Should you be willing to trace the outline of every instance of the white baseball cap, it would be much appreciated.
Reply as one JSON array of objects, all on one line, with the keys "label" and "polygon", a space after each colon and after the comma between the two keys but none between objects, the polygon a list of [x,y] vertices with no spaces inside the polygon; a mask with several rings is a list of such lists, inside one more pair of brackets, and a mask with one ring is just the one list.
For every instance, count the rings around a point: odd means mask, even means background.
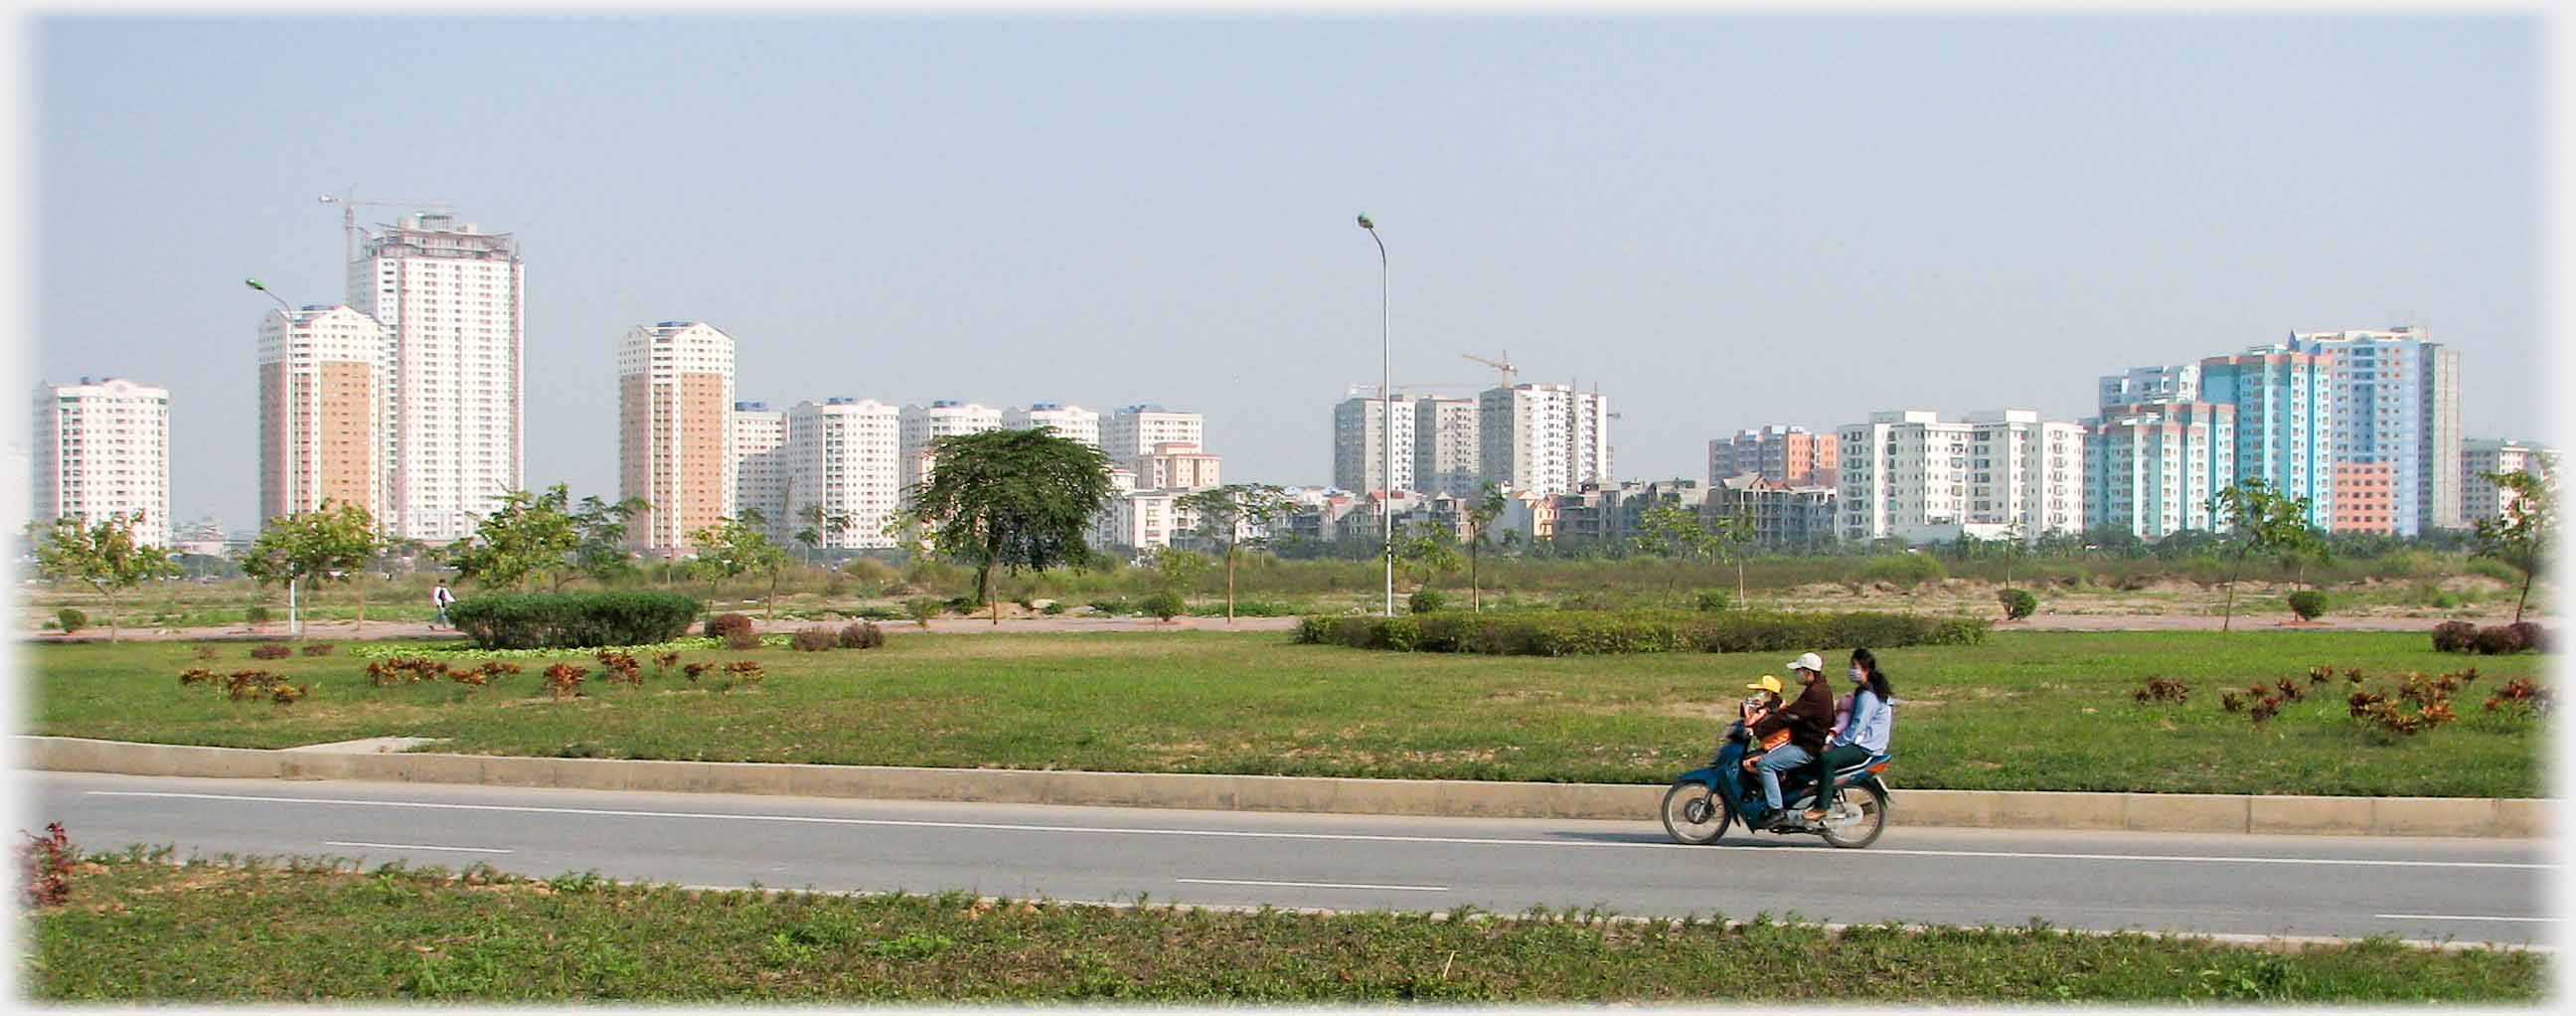
[{"label": "white baseball cap", "polygon": [[1816,654],[1811,652],[1803,654],[1787,665],[1792,669],[1821,673],[1823,669],[1823,660]]}]

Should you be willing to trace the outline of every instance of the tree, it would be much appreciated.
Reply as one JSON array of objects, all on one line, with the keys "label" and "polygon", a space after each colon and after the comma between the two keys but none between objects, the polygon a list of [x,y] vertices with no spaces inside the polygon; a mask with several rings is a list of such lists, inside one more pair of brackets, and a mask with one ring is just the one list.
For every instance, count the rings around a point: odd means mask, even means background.
[{"label": "tree", "polygon": [[774,607],[779,573],[786,563],[786,553],[766,536],[764,515],[755,509],[743,509],[733,517],[686,534],[698,554],[691,566],[692,571],[712,582],[731,579],[746,574],[767,574],[770,588],[763,612],[766,619],[774,619]]},{"label": "tree", "polygon": [[2246,561],[2255,556],[2271,556],[2286,564],[2314,551],[2319,544],[2314,526],[2309,522],[2310,498],[2291,498],[2273,489],[2262,478],[2246,478],[2218,492],[2209,502],[2210,512],[2229,527],[2228,544],[2236,563],[2227,581],[2228,593],[2223,612],[2222,631],[2232,630],[2232,609],[2236,584]]},{"label": "tree", "polygon": [[1234,623],[1234,580],[1237,552],[1248,528],[1265,527],[1293,511],[1296,505],[1283,488],[1268,484],[1231,484],[1187,494],[1179,499],[1178,508],[1196,516],[1198,535],[1222,547],[1226,586],[1226,618],[1229,624]]},{"label": "tree", "polygon": [[[1466,512],[1467,530],[1465,544],[1467,550],[1472,611],[1480,612],[1479,562],[1481,550],[1492,543],[1491,528],[1507,508],[1509,500],[1497,484],[1484,484],[1477,499]],[[1515,533],[1507,531],[1502,535],[1507,544]]]},{"label": "tree", "polygon": [[2475,554],[2502,562],[2522,572],[2525,577],[2517,603],[2515,622],[2521,622],[2536,572],[2542,565],[2555,525],[2554,484],[2545,473],[2512,471],[2483,474],[2484,479],[2497,485],[2507,504],[2499,517],[2474,520]]},{"label": "tree", "polygon": [[489,587],[524,591],[530,579],[554,576],[570,569],[569,556],[583,545],[583,533],[570,511],[567,487],[559,483],[540,495],[518,490],[504,493],[501,507],[480,520],[475,535],[450,552],[450,562],[462,578]]},{"label": "tree", "polygon": [[1432,578],[1441,573],[1456,570],[1466,561],[1459,549],[1457,534],[1448,524],[1427,519],[1398,530],[1392,547],[1399,568],[1412,576],[1418,585],[1428,585]]},{"label": "tree", "polygon": [[[907,491],[905,515],[923,525],[940,553],[971,564],[977,569],[975,595],[979,603],[990,603],[992,570],[1000,566],[1010,573],[1064,566],[1080,567],[1090,557],[1084,537],[1112,494],[1108,459],[1096,448],[1039,428],[996,430],[935,438],[931,448],[938,464],[928,480]],[[993,623],[998,625],[998,603],[993,603]]]},{"label": "tree", "polygon": [[1154,551],[1149,566],[1156,574],[1165,590],[1178,594],[1185,594],[1200,577],[1213,567],[1205,555],[1177,547],[1165,546]]},{"label": "tree", "polygon": [[[579,509],[570,516],[576,540],[568,567],[554,568],[553,588],[557,591],[576,574],[603,584],[633,572],[633,565],[625,543],[631,518],[652,511],[652,505],[641,497],[631,497],[611,504],[594,495],[584,498]],[[559,484],[548,493],[550,498],[566,488]]]},{"label": "tree", "polygon": [[[1660,504],[1647,509],[1640,517],[1642,534],[1630,541],[1636,552],[1653,556],[1678,558],[1687,563],[1695,563],[1713,554],[1719,545],[1717,537],[1703,526],[1698,511],[1678,504]],[[1672,593],[1673,579],[1667,578],[1668,596]]]},{"label": "tree", "polygon": [[129,514],[111,514],[87,526],[78,517],[59,517],[50,528],[35,533],[38,574],[54,582],[83,582],[97,591],[106,602],[112,643],[119,638],[117,596],[147,580],[178,573],[164,548],[136,544],[132,531],[145,520],[140,511]]},{"label": "tree", "polygon": [[[292,590],[302,584],[316,589],[334,580],[354,580],[382,545],[373,517],[364,507],[354,504],[334,504],[326,499],[317,509],[272,519],[240,563],[243,570],[263,586],[284,583]],[[357,585],[357,629],[362,632],[364,617],[364,586]]]},{"label": "tree", "polygon": [[1737,604],[1749,604],[1746,589],[1745,569],[1747,557],[1758,536],[1758,529],[1745,504],[1739,503],[1735,511],[1717,516],[1708,528],[1715,551],[1721,558],[1734,564],[1738,580]]},{"label": "tree", "polygon": [[802,506],[796,514],[807,525],[795,535],[795,540],[807,547],[807,559],[820,550],[822,544],[828,541],[837,543],[838,538],[853,526],[854,520],[850,513],[826,508],[819,501]]}]

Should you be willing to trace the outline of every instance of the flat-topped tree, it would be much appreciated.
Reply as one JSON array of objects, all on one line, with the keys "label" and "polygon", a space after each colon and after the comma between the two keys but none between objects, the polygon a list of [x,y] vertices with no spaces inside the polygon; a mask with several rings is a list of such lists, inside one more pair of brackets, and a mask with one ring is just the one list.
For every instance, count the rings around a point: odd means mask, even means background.
[{"label": "flat-topped tree", "polygon": [[132,532],[144,520],[141,511],[129,514],[112,514],[86,525],[77,517],[63,517],[44,528],[30,527],[35,537],[38,574],[54,582],[82,582],[97,591],[106,602],[112,643],[119,638],[118,595],[147,580],[178,573],[165,549],[136,543]]},{"label": "flat-topped tree", "polygon": [[1198,536],[1221,548],[1226,582],[1225,597],[1227,622],[1233,623],[1235,602],[1234,579],[1238,549],[1254,539],[1245,534],[1259,527],[1267,539],[1267,525],[1292,512],[1296,504],[1279,486],[1267,484],[1230,484],[1191,493],[1179,499],[1179,507],[1195,516]]},{"label": "flat-topped tree", "polygon": [[[271,519],[240,564],[260,585],[283,584],[318,588],[332,581],[354,581],[383,545],[371,514],[361,505],[324,501],[317,509]],[[364,631],[364,585],[357,583],[357,631]]]},{"label": "flat-topped tree", "polygon": [[919,525],[939,553],[976,567],[976,602],[991,605],[996,626],[999,609],[990,594],[992,571],[998,566],[1010,573],[1087,565],[1090,555],[1084,537],[1112,495],[1108,459],[1097,449],[1042,428],[997,430],[936,438],[931,446],[936,463],[928,478],[907,490],[903,517]]}]

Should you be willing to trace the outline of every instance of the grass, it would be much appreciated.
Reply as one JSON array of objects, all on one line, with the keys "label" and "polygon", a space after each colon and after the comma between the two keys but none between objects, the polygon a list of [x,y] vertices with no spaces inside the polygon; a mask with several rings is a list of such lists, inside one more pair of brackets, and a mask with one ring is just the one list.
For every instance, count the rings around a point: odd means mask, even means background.
[{"label": "grass", "polygon": [[607,1000],[714,1003],[1008,1001],[1367,1003],[1422,1001],[1667,1003],[1694,999],[1837,1000],[1934,1003],[2003,1002],[2528,1003],[2542,998],[2548,972],[2539,954],[2513,950],[2428,951],[2385,940],[2271,950],[2183,937],[2093,936],[2052,930],[1866,927],[1835,933],[1814,925],[1771,921],[1611,921],[1596,913],[1463,921],[1400,913],[1329,915],[991,901],[960,894],[861,897],[620,885],[581,875],[536,882],[491,873],[152,863],[138,853],[84,864],[69,902],[35,913],[25,969],[30,996],[42,1002],[340,1003],[371,1000],[513,1003]]},{"label": "grass", "polygon": [[[447,683],[372,688],[359,661],[342,656],[252,662],[239,642],[202,664],[187,643],[36,645],[22,651],[33,686],[29,733],[268,749],[389,734],[448,739],[438,750],[502,755],[1658,784],[1703,763],[1749,679],[1783,671],[1784,655],[1659,654],[1561,659],[1399,654],[1285,643],[1282,634],[1162,633],[899,635],[879,650],[694,652],[690,661],[760,660],[769,674],[759,685],[718,692],[671,675],[634,688],[589,681],[581,698],[553,703],[538,689],[542,659],[478,692]],[[2546,658],[2443,656],[2422,634],[2258,631],[2235,634],[1996,632],[1984,646],[1895,649],[1881,655],[1899,695],[1891,784],[1920,788],[2512,797],[2539,796],[2544,766],[2541,720],[2479,706],[2508,677],[2542,678]],[[2459,694],[2460,722],[2403,740],[2363,732],[2346,714],[2340,677],[2261,728],[2219,707],[2220,692],[2305,674],[2319,664],[2362,668],[2381,691],[2401,672],[2478,668],[2483,676]],[[176,675],[195,667],[276,670],[313,693],[295,706],[229,701],[204,686],[182,687]],[[2138,705],[2130,695],[2148,675],[2183,680],[2192,691],[2183,705]]]}]

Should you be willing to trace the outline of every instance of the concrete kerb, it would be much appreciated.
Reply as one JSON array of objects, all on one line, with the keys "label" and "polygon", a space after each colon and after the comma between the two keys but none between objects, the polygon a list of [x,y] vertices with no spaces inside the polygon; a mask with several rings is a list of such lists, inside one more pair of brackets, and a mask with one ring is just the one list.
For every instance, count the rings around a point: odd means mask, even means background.
[{"label": "concrete kerb", "polygon": [[[20,766],[36,770],[221,778],[324,779],[881,799],[1464,817],[1652,820],[1664,790],[1661,786],[1007,770],[484,756],[421,752],[373,754],[254,750],[21,735]],[[1932,790],[1896,788],[1891,818],[1902,825],[2063,830],[2520,838],[2553,836],[2556,801],[2542,799],[2360,798],[2276,796]]]}]

